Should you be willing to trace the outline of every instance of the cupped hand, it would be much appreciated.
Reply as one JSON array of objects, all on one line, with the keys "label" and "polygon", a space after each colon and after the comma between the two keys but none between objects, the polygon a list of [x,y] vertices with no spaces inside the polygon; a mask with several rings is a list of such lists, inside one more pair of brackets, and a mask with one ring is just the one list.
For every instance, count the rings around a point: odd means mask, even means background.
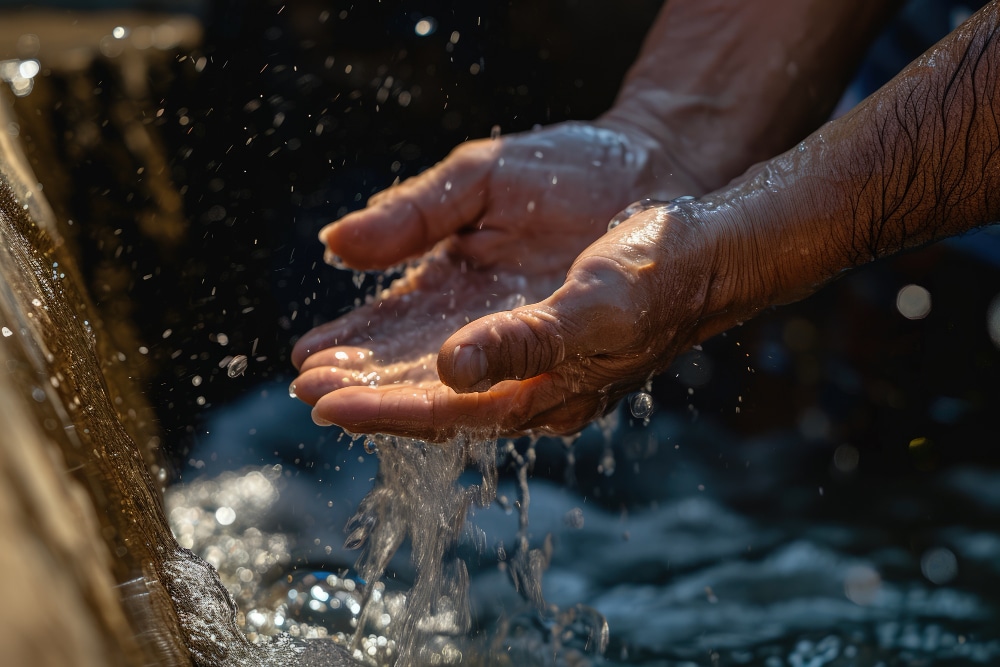
[{"label": "cupped hand", "polygon": [[[489,393],[458,394],[441,381],[456,382],[455,375],[438,374],[439,354],[451,359],[445,340],[466,324],[492,313],[503,313],[552,295],[581,251],[605,234],[608,220],[630,202],[655,191],[666,197],[686,192],[691,183],[675,173],[666,150],[637,127],[618,119],[590,124],[567,123],[532,132],[464,143],[439,165],[372,198],[368,206],[327,227],[321,232],[330,261],[357,269],[383,269],[420,256],[420,262],[365,305],[306,334],[295,346],[292,360],[300,370],[293,393],[314,406],[313,417],[319,423],[334,422],[357,432],[377,431],[440,439],[464,427],[516,433],[535,428],[531,419],[505,419],[502,428],[495,415],[520,399],[521,382],[493,388]],[[360,387],[370,405],[377,401],[385,407],[375,421],[351,413],[347,399]],[[458,391],[469,391],[458,376]]]},{"label": "cupped hand", "polygon": [[[562,283],[554,273],[537,282],[513,275],[466,268],[461,281],[452,270],[455,261],[444,253],[431,259],[364,308],[336,321],[335,345],[305,358],[295,384],[297,395],[314,405],[314,418],[321,422],[333,422],[357,433],[390,433],[441,442],[463,431],[484,435],[515,435],[533,432],[566,434],[576,432],[627,393],[643,385],[653,373],[663,370],[677,353],[733,324],[714,282],[719,258],[715,232],[676,206],[666,205],[640,212],[599,238],[577,257]],[[492,284],[500,301],[481,308],[495,311],[461,328],[438,347],[421,344],[430,331],[454,331],[472,311],[448,300],[465,289],[481,295]],[[366,317],[378,317],[377,336],[367,339]],[[436,327],[437,306],[445,306],[444,326]],[[380,378],[366,382],[373,371]]]},{"label": "cupped hand", "polygon": [[608,220],[633,200],[653,196],[668,198],[685,194],[695,185],[675,168],[663,146],[638,127],[618,119],[584,123],[569,122],[526,133],[463,143],[438,165],[371,198],[367,207],[323,228],[319,237],[327,245],[330,262],[361,270],[382,270],[423,255],[443,240],[449,254],[469,264],[511,270],[530,277],[539,272],[565,272],[578,254],[605,232]]}]

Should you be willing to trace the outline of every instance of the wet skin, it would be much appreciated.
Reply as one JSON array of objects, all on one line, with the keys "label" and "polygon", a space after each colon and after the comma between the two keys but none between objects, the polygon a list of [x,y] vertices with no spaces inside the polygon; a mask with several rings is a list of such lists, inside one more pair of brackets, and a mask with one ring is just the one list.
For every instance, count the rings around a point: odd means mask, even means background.
[{"label": "wet skin", "polygon": [[[617,399],[665,368],[676,353],[753,315],[762,308],[803,297],[845,269],[998,219],[1000,212],[1000,134],[998,88],[1000,15],[996,0],[852,112],[820,129],[797,147],[757,167],[730,186],[671,211],[661,208],[640,213],[604,235],[574,202],[584,201],[587,183],[577,183],[579,198],[536,199],[538,182],[506,184],[486,166],[486,181],[459,182],[451,214],[432,205],[456,186],[457,180],[440,178],[456,160],[383,195],[374,205],[326,229],[323,238],[329,249],[360,269],[403,258],[443,238],[437,251],[374,302],[303,337],[293,357],[303,372],[296,381],[298,396],[315,405],[314,418],[361,432],[388,432],[441,441],[461,430],[503,434],[576,431]],[[569,202],[569,212],[524,248],[523,239],[537,230],[502,215],[527,210],[513,204],[524,191],[537,208],[549,201]],[[568,267],[564,283],[539,302],[507,310],[490,300],[497,283],[522,292],[527,304],[559,285],[563,266]],[[455,297],[455,307],[441,319],[428,316],[443,298]],[[589,183],[622,191],[609,171]],[[400,238],[387,254],[370,246],[375,239]],[[335,363],[353,356],[347,377]],[[580,240],[594,241],[573,261]],[[377,387],[364,386],[373,371],[380,376]],[[448,337],[467,317],[473,322]]]},{"label": "wet skin", "polygon": [[[606,231],[607,220],[628,202],[660,184],[666,194],[677,194],[692,186],[681,177],[665,178],[670,169],[650,138],[624,124],[566,124],[531,133],[464,144],[440,165],[373,198],[368,207],[324,229],[321,235],[329,250],[345,264],[360,269],[383,268],[427,252],[419,264],[365,306],[304,336],[295,347],[292,358],[302,372],[295,382],[295,395],[314,405],[317,419],[349,425],[354,431],[384,430],[438,440],[465,426],[482,430],[481,419],[462,415],[506,415],[485,430],[514,433],[541,424],[536,417],[564,401],[572,372],[544,390],[544,397],[517,382],[495,387],[488,393],[457,393],[443,384],[438,376],[454,377],[452,362],[438,362],[438,352],[452,333],[472,321],[494,312],[511,310],[528,318],[534,327],[545,315],[517,307],[540,301],[554,292],[579,254]],[[411,411],[411,417],[398,414],[391,421],[409,421],[411,428],[392,427],[379,416],[362,413],[374,401]],[[510,352],[506,373],[524,378],[531,374],[524,346]],[[487,378],[468,378],[460,391],[483,385]],[[586,421],[599,411],[596,405],[578,410]],[[483,335],[490,335],[491,323],[481,322]],[[594,171],[608,175],[595,184]],[[430,411],[432,424],[422,423]],[[554,423],[549,429],[565,430]]]},{"label": "wet skin", "polygon": [[[390,432],[438,441],[462,430],[491,434],[515,434],[530,430],[570,434],[606,410],[626,392],[644,383],[652,371],[699,337],[710,270],[696,264],[704,254],[687,220],[654,210],[626,222],[585,250],[574,262],[561,286],[553,274],[538,274],[525,283],[510,274],[468,270],[462,282],[454,281],[456,260],[446,255],[435,257],[396,284],[381,298],[335,323],[338,344],[305,358],[294,387],[298,396],[315,404],[314,416],[358,432]],[[489,308],[449,308],[451,285],[456,285],[456,298],[483,299],[485,294],[501,294],[520,283],[533,289],[494,303],[501,310],[474,321],[449,338],[467,316]],[[654,329],[654,322],[680,322],[684,338]],[[361,386],[370,373],[378,374],[377,386]],[[511,299],[532,304],[505,310]],[[664,261],[672,264],[676,271],[658,271]],[[302,346],[314,345],[317,338],[303,339]],[[414,327],[403,335],[401,324]],[[369,345],[359,345],[372,332]],[[437,315],[440,304],[447,317]],[[545,292],[552,295],[535,303]]]}]

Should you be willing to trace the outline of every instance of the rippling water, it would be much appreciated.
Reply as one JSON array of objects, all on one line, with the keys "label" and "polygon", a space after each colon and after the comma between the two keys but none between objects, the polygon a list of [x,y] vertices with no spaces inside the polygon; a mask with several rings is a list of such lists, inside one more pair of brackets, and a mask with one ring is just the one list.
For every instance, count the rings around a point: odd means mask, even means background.
[{"label": "rippling water", "polygon": [[[995,518],[1000,508],[1000,471],[959,465],[926,479],[866,479],[847,475],[808,463],[815,447],[793,432],[745,439],[703,420],[659,412],[648,426],[623,425],[614,434],[615,472],[604,477],[645,498],[617,504],[578,486],[538,476],[530,481],[530,541],[536,548],[551,540],[551,561],[541,581],[549,612],[540,615],[515,590],[503,559],[518,538],[516,475],[502,475],[498,491],[502,501],[474,511],[457,551],[469,568],[474,628],[467,636],[439,635],[432,642],[440,664],[764,665],[768,666],[993,664],[1000,659],[997,607],[1000,600],[1000,533]],[[346,646],[357,629],[366,586],[376,591],[358,655],[372,664],[392,664],[396,620],[416,574],[405,548],[389,565],[387,578],[365,583],[353,567],[358,554],[344,549],[344,526],[375,475],[375,457],[344,439],[338,446],[312,449],[308,465],[271,465],[205,476],[168,490],[168,513],[178,539],[214,564],[240,604],[250,637],[282,631],[303,637],[331,637]],[[595,428],[576,444],[577,464],[605,455],[602,438]],[[602,615],[610,627],[610,645],[602,659],[590,641]],[[539,441],[539,464],[566,454],[563,442]],[[268,399],[254,397],[227,418],[239,422]],[[219,421],[221,438],[231,446],[241,446]],[[295,414],[301,408],[285,404],[275,414]],[[277,446],[265,438],[256,452]]]}]

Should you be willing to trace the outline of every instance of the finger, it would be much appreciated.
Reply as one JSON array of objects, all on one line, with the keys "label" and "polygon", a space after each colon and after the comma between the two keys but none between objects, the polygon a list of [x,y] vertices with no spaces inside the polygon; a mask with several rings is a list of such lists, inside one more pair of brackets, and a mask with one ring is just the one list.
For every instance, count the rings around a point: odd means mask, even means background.
[{"label": "finger", "polygon": [[396,364],[384,367],[370,366],[363,368],[349,368],[338,366],[318,366],[302,371],[289,387],[290,395],[314,406],[326,394],[351,386],[369,387],[398,385],[404,383],[414,385],[438,381],[433,371],[433,362],[432,355],[427,354],[422,365],[419,360],[415,362]]},{"label": "finger", "polygon": [[557,435],[575,434],[605,410],[606,404],[593,392],[571,395],[551,381],[547,375],[522,382],[502,382],[487,392],[459,394],[436,382],[421,385],[382,387],[346,387],[323,396],[316,403],[312,414],[315,422],[322,425],[337,424],[354,433],[381,433],[416,438],[432,442],[446,442],[459,434],[476,437],[516,437],[530,433]]},{"label": "finger", "polygon": [[463,144],[436,166],[372,198],[367,208],[355,212],[321,230],[319,239],[327,245],[329,251],[350,267],[361,270],[384,269],[426,252],[438,242],[466,226],[478,221],[484,212],[488,201],[488,182],[501,141],[484,140]]},{"label": "finger", "polygon": [[511,430],[513,423],[522,420],[530,403],[533,386],[528,383],[505,383],[496,387],[493,391],[475,394],[457,394],[447,387],[435,383],[424,386],[400,385],[385,387],[348,387],[327,394],[318,400],[313,410],[313,420],[320,424],[329,423],[337,424],[354,433],[386,433],[436,442],[444,442],[460,432],[467,432],[485,436],[494,436]]},{"label": "finger", "polygon": [[324,352],[309,358],[303,366],[299,376],[291,383],[289,393],[312,405],[325,394],[347,386],[386,386],[403,383],[413,384],[432,381],[437,382],[435,363],[436,354],[428,353],[391,364],[383,364],[371,361],[361,364],[349,358],[344,364],[314,362],[314,357],[331,356]]},{"label": "finger", "polygon": [[443,382],[458,392],[483,391],[502,380],[531,378],[552,370],[568,359],[575,360],[623,349],[630,345],[637,335],[637,309],[633,306],[631,285],[620,265],[603,258],[595,257],[574,266],[565,283],[550,297],[539,303],[483,317],[461,329],[442,345],[438,360],[438,373]]},{"label": "finger", "polygon": [[380,374],[374,371],[367,372],[330,366],[323,366],[310,369],[301,373],[289,386],[289,395],[313,406],[325,395],[350,386],[369,386],[371,382],[377,382],[380,378]]},{"label": "finger", "polygon": [[298,366],[300,373],[319,367],[338,367],[347,370],[362,370],[372,365],[374,354],[372,350],[364,348],[347,346],[340,346],[323,349],[308,356]]}]

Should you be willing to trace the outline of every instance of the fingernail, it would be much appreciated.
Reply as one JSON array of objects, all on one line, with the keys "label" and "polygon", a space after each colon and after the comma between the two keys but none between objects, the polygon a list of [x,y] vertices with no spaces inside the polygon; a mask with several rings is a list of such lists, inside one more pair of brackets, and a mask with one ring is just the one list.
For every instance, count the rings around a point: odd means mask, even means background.
[{"label": "fingernail", "polygon": [[453,372],[455,383],[459,388],[473,390],[477,390],[479,385],[486,379],[487,370],[487,358],[485,352],[478,345],[457,345],[453,357]]},{"label": "fingernail", "polygon": [[324,419],[318,415],[314,408],[311,412],[311,416],[314,423],[319,426],[325,427],[332,426],[334,423]]}]

